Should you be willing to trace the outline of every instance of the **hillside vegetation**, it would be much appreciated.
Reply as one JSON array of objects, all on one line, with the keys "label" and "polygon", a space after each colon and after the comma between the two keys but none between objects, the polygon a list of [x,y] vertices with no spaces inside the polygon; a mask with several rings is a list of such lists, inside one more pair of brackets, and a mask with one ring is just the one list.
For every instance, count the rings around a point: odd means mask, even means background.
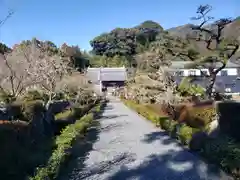
[{"label": "hillside vegetation", "polygon": [[[239,123],[239,105],[232,103],[221,105],[218,114],[214,105],[214,100],[221,100],[225,98],[212,91],[217,75],[227,64],[230,60],[239,63],[240,58],[240,21],[239,17],[216,19],[210,17],[212,7],[207,5],[197,7],[196,16],[193,20],[198,20],[199,24],[189,24],[169,29],[165,29],[158,23],[151,20],[147,20],[134,27],[117,27],[109,32],[103,33],[91,40],[92,52],[83,51],[77,46],[73,46],[65,43],[58,48],[52,41],[43,41],[36,38],[25,40],[10,48],[0,42],[0,101],[1,105],[0,112],[0,140],[1,154],[0,173],[1,179],[25,179],[30,176],[34,179],[53,179],[57,177],[61,167],[67,159],[74,140],[86,132],[96,114],[106,102],[102,98],[94,94],[93,87],[85,77],[85,73],[88,67],[116,67],[125,66],[131,74],[128,79],[125,87],[117,92],[126,104],[148,119],[167,131],[170,135],[191,148],[198,151],[209,159],[237,177],[240,178]],[[171,66],[174,61],[188,61],[187,68],[207,69],[208,73],[201,72],[207,81],[206,88],[194,85],[194,77],[185,78],[180,84],[176,84]],[[213,124],[219,121],[222,134],[213,138],[208,136],[217,129]],[[191,141],[197,136],[197,141]]]}]

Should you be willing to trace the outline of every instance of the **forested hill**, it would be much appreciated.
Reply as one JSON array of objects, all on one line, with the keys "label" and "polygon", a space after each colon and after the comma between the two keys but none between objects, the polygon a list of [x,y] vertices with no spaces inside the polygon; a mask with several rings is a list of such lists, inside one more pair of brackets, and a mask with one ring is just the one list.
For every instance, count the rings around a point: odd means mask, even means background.
[{"label": "forested hill", "polygon": [[[93,53],[100,56],[105,57],[98,64],[108,65],[114,64],[114,62],[126,64],[130,63],[135,64],[144,63],[142,62],[148,55],[148,60],[155,59],[153,63],[156,65],[158,59],[180,60],[193,60],[200,56],[204,56],[209,54],[209,49],[206,48],[206,42],[198,40],[199,36],[204,36],[203,32],[192,30],[193,24],[189,24],[165,30],[164,30],[162,26],[155,22],[148,20],[135,27],[127,28],[117,28],[107,33],[104,33],[94,38],[90,43],[93,49]],[[224,27],[223,32],[223,38],[231,40],[236,39],[240,39],[240,18],[238,17]],[[216,24],[208,24],[205,28],[210,29],[215,28],[214,25]],[[153,58],[154,53],[158,58]],[[179,54],[184,56],[175,56]],[[240,55],[238,52],[236,55]],[[96,64],[96,61],[92,62]],[[141,55],[141,58],[138,56]],[[108,57],[108,60],[105,58]]]}]

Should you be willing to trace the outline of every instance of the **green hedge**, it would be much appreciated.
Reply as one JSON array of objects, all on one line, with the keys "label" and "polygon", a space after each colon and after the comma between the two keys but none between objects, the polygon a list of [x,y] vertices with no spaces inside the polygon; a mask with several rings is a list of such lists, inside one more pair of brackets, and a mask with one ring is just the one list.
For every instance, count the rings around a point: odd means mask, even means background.
[{"label": "green hedge", "polygon": [[70,118],[68,117],[73,115],[72,112],[73,114],[72,110],[65,110],[65,111],[58,113],[55,115],[55,120],[64,120]]},{"label": "green hedge", "polygon": [[11,103],[7,105],[7,108],[11,115],[11,118],[14,120],[18,119],[29,122],[31,121],[34,114],[43,112],[44,110],[45,112],[44,106],[44,102],[41,100],[33,100],[29,101],[16,101]]},{"label": "green hedge", "polygon": [[[177,139],[184,145],[186,145],[192,150],[200,152],[205,158],[218,165],[223,169],[237,178],[240,178],[240,144],[231,138],[225,136],[213,139],[208,136],[204,129],[200,128],[194,128],[182,123],[178,123],[177,121],[172,120],[168,117],[159,115],[152,111],[147,109],[147,107],[143,105],[137,104],[132,101],[126,100],[122,101],[129,107],[135,110],[139,114],[143,116],[147,119],[155,123],[155,125],[160,127],[168,132],[170,136]],[[201,112],[196,113],[200,116]],[[204,116],[208,116],[207,112]],[[208,113],[211,115],[212,111]]]},{"label": "green hedge", "polygon": [[78,136],[79,136],[85,133],[87,129],[91,124],[93,120],[94,113],[98,113],[100,110],[100,106],[102,105],[98,105],[93,109],[96,111],[87,114],[73,124],[70,125],[65,128],[62,132],[56,139],[56,148],[53,152],[46,166],[45,167],[37,168],[35,175],[35,176],[29,178],[32,180],[49,180],[56,179],[58,175],[60,167],[65,161],[67,158],[69,154],[69,149],[71,149],[72,145]]}]

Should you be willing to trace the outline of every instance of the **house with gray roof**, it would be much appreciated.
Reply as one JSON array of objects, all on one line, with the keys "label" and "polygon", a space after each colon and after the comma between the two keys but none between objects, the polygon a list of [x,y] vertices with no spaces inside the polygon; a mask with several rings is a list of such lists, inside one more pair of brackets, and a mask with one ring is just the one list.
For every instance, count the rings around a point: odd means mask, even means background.
[{"label": "house with gray roof", "polygon": [[[240,73],[240,65],[235,63],[229,60],[225,68],[220,71],[217,75],[216,81],[214,86],[214,90],[226,93],[240,93],[240,79],[239,81]],[[173,71],[177,84],[179,84],[184,77],[194,76],[196,80],[192,83],[195,83],[201,85],[202,87],[206,87],[207,83],[207,79],[203,76],[202,72],[207,73],[208,75],[208,70],[203,67],[199,69],[195,69],[187,68],[189,63],[191,63],[191,61],[174,61],[170,67],[171,71]],[[215,65],[216,69],[222,65],[221,63],[216,63]]]},{"label": "house with gray roof", "polygon": [[99,85],[99,89],[102,89],[102,87],[123,86],[124,86],[124,84],[127,79],[127,69],[124,67],[111,68],[107,67],[102,67],[98,68],[88,68],[87,71],[86,76],[93,84],[98,85]]}]

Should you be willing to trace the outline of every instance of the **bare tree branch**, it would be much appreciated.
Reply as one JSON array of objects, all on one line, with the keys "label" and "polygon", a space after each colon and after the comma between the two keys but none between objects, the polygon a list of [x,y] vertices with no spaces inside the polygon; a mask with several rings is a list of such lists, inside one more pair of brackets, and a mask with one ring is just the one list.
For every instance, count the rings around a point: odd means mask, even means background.
[{"label": "bare tree branch", "polygon": [[4,55],[4,60],[0,62],[1,63],[0,68],[0,82],[1,88],[11,92],[12,96],[16,97],[25,92],[29,88],[33,88],[37,87],[46,90],[49,94],[49,95],[55,92],[56,83],[66,74],[67,69],[64,63],[62,63],[60,57],[56,55],[57,56],[50,56],[45,52],[41,51],[41,46],[38,44],[32,43],[29,45],[18,47],[11,53],[5,57]]},{"label": "bare tree branch", "polygon": [[0,20],[0,28],[4,25],[9,18],[14,14],[14,11],[13,10],[9,10],[9,11],[6,17],[2,20]]},{"label": "bare tree branch", "polygon": [[[192,30],[201,32],[200,33],[199,37],[195,37],[196,41],[204,41],[206,44],[206,49],[212,54],[201,58],[201,61],[195,62],[190,65],[200,68],[204,66],[208,69],[209,75],[204,74],[205,77],[208,77],[209,83],[207,86],[207,91],[208,97],[211,97],[213,87],[216,79],[216,75],[223,69],[226,67],[228,61],[235,55],[239,48],[239,42],[235,41],[231,42],[227,42],[227,39],[223,35],[223,31],[226,26],[233,21],[229,18],[223,18],[216,21],[210,25],[206,25],[214,18],[208,15],[212,8],[211,6],[207,5],[202,5],[198,7],[197,12],[198,16],[191,19],[195,20],[201,20],[200,25],[196,25],[192,26]],[[204,32],[205,37],[202,36]],[[219,66],[220,62],[222,64]],[[215,65],[218,64],[218,66]],[[201,71],[203,74],[202,70]]]}]

